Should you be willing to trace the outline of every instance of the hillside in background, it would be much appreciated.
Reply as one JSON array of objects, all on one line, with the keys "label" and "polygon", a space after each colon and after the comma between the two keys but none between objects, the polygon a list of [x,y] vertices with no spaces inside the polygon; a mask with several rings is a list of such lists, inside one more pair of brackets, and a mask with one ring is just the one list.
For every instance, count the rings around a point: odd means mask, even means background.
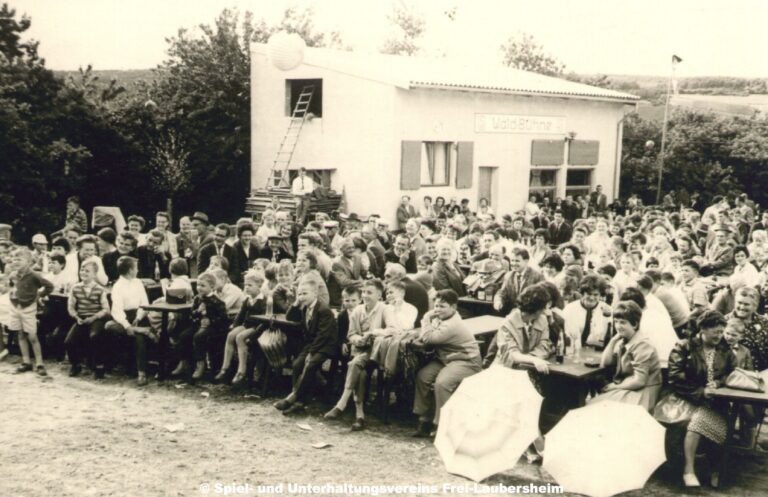
[{"label": "hillside in background", "polygon": [[[676,106],[681,106],[730,115],[748,115],[754,110],[765,112],[768,105],[768,78],[699,77],[679,78],[679,96],[671,103]],[[643,99],[637,110],[644,119],[660,120],[663,118],[663,107],[668,79],[661,76],[581,74],[570,73],[565,76],[569,79],[626,92],[639,96]],[[117,84],[125,87],[128,93],[135,90],[140,81],[148,82],[158,77],[154,69],[137,69],[135,70],[94,70],[93,75],[99,78],[100,82],[107,84],[114,78]],[[55,71],[56,75],[63,78],[70,76],[77,77],[79,71]]]}]

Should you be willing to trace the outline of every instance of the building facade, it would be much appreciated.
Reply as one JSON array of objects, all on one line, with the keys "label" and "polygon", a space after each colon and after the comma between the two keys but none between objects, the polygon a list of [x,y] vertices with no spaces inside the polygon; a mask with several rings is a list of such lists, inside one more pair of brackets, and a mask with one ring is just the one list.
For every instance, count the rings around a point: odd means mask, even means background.
[{"label": "building facade", "polygon": [[271,65],[265,45],[252,45],[252,188],[265,188],[277,152],[291,122],[291,112],[302,89],[313,86],[312,115],[303,126],[289,166],[292,171],[304,166],[333,189],[345,192],[347,211],[364,215],[375,213],[392,220],[401,195],[409,195],[418,209],[424,196],[469,199],[473,209],[481,198],[487,198],[496,213],[511,213],[521,209],[530,195],[555,197],[585,195],[600,183],[609,200],[618,195],[622,124],[625,113],[633,108],[638,97],[508,68],[476,68],[445,60],[362,54],[324,49],[305,49],[303,64],[287,72]]}]

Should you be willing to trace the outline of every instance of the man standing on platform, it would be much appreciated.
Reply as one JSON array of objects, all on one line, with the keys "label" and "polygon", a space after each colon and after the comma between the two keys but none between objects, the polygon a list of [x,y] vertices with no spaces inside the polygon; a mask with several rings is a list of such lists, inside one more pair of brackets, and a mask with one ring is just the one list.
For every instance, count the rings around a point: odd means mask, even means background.
[{"label": "man standing on platform", "polygon": [[299,169],[299,175],[293,180],[292,184],[291,193],[296,197],[297,201],[296,221],[304,225],[304,223],[309,205],[309,198],[315,189],[315,184],[313,180],[306,175],[306,169],[303,167]]}]

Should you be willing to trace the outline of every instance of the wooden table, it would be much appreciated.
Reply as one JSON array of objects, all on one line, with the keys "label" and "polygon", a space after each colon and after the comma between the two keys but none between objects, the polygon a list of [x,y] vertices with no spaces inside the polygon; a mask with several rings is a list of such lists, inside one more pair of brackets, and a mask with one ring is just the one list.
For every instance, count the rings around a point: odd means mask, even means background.
[{"label": "wooden table", "polygon": [[495,334],[505,320],[503,317],[491,315],[484,315],[462,320],[476,338],[483,339]]},{"label": "wooden table", "polygon": [[176,313],[189,312],[192,308],[192,304],[171,304],[163,302],[142,306],[140,307],[146,311],[153,311],[161,313],[161,328],[159,344],[159,363],[158,380],[164,380],[167,372],[167,362],[169,346],[168,317],[169,313]]},{"label": "wooden table", "polygon": [[[722,450],[720,465],[720,484],[724,481],[727,468],[727,464],[730,448],[734,447],[733,437],[736,421],[739,413],[739,409],[743,404],[752,405],[758,408],[768,408],[768,392],[753,392],[725,387],[717,388],[713,393],[713,398],[717,398],[725,400],[730,403],[730,408],[728,414],[727,433],[725,443]],[[768,368],[760,373],[767,385],[768,383]]]},{"label": "wooden table", "polygon": [[493,301],[481,300],[472,297],[464,296],[466,297],[459,297],[458,308],[473,316],[493,315],[497,316],[499,315],[493,307]]}]

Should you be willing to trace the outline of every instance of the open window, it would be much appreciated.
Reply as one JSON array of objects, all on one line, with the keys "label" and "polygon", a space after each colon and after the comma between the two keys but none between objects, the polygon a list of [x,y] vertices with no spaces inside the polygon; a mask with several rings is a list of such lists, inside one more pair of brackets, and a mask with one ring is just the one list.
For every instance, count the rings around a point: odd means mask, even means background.
[{"label": "open window", "polygon": [[308,91],[311,86],[313,91],[309,105],[308,112],[319,118],[322,117],[323,83],[323,79],[286,79],[286,96],[285,115],[290,116],[292,115],[300,96],[304,90]]}]

